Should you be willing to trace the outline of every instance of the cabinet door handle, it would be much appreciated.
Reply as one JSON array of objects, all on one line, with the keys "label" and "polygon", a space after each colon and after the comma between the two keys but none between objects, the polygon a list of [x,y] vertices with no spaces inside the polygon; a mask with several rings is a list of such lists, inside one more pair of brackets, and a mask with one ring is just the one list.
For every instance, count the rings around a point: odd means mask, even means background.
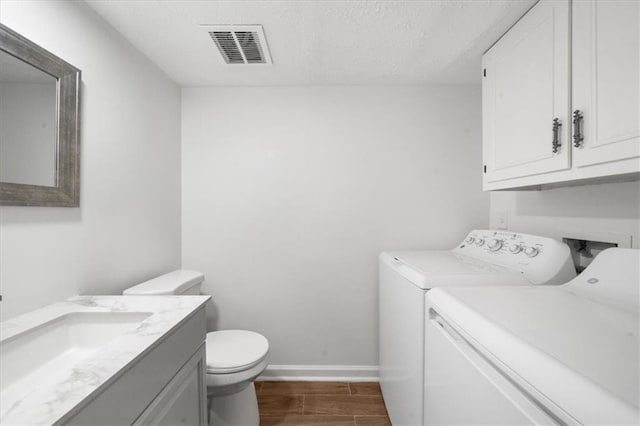
[{"label": "cabinet door handle", "polygon": [[573,113],[573,121],[572,119],[573,127],[573,143],[574,147],[579,148],[584,140],[584,137],[581,130],[582,126],[583,116],[582,112],[579,110],[575,110]]},{"label": "cabinet door handle", "polygon": [[557,153],[558,152],[561,145],[559,138],[560,128],[562,124],[558,118],[554,118],[553,121],[552,132],[553,130],[552,152]]}]

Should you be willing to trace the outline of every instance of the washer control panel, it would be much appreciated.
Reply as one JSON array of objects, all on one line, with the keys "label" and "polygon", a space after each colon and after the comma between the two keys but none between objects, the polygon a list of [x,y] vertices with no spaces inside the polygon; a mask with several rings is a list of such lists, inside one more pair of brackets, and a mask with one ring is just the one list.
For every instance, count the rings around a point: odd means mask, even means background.
[{"label": "washer control panel", "polygon": [[[547,277],[555,269],[561,268],[568,271],[573,268],[569,247],[564,243],[550,238],[526,234],[504,231],[482,230],[474,230],[469,233],[462,242],[452,251],[516,270],[534,277]],[[567,280],[574,277],[569,276]],[[541,278],[541,282],[546,281]],[[563,274],[567,276],[571,274]]]},{"label": "washer control panel", "polygon": [[545,242],[548,238],[515,233],[508,233],[504,231],[472,231],[465,239],[459,248],[463,249],[467,246],[473,245],[484,249],[485,251],[501,255],[502,254],[523,255],[531,258],[536,256],[544,250]]}]

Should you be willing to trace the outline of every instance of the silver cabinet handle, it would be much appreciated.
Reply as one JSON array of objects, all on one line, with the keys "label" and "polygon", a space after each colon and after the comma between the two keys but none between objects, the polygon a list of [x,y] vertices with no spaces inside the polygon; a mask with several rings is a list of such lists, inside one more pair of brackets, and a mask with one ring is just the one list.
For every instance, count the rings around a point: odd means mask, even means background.
[{"label": "silver cabinet handle", "polygon": [[573,127],[573,145],[577,148],[581,147],[584,137],[582,133],[582,127],[583,115],[580,110],[575,110],[573,113],[573,121],[572,119]]},{"label": "silver cabinet handle", "polygon": [[552,150],[553,154],[558,152],[561,145],[559,138],[560,128],[563,125],[557,117],[553,119],[553,124],[552,128],[553,134],[552,146]]}]

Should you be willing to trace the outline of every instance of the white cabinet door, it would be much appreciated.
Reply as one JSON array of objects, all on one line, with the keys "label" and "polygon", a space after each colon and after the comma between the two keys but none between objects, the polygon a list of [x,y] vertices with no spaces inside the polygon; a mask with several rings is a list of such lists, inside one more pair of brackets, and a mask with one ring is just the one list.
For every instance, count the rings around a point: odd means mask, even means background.
[{"label": "white cabinet door", "polygon": [[[498,181],[550,172],[569,168],[571,159],[569,85],[569,4],[567,0],[557,1],[542,0],[534,7],[483,56],[483,67],[486,74],[483,78],[483,128],[485,171],[485,184]],[[552,144],[554,140],[552,126],[555,117],[559,120],[558,139],[559,146],[555,150]]]},{"label": "white cabinet door", "polygon": [[176,425],[203,426],[207,425],[206,404],[206,386],[204,382],[206,362],[205,348],[204,344],[189,361],[184,365],[155,399],[135,421],[134,426],[143,425],[178,426]]},{"label": "white cabinet door", "polygon": [[573,1],[573,110],[579,110],[583,116],[580,131],[584,139],[574,151],[574,166],[582,167],[602,163],[640,157],[640,111],[639,107],[640,87],[640,45],[639,41],[640,3],[636,0],[602,0],[598,1]]}]

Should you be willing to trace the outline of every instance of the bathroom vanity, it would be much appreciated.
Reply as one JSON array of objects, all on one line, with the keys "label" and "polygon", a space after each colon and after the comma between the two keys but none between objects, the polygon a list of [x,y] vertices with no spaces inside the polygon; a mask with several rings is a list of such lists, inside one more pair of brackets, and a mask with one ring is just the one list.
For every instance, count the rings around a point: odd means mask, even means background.
[{"label": "bathroom vanity", "polygon": [[0,424],[69,424],[76,425],[113,424],[206,425],[205,350],[206,323],[204,306],[210,296],[78,296],[17,317],[0,324]]}]

